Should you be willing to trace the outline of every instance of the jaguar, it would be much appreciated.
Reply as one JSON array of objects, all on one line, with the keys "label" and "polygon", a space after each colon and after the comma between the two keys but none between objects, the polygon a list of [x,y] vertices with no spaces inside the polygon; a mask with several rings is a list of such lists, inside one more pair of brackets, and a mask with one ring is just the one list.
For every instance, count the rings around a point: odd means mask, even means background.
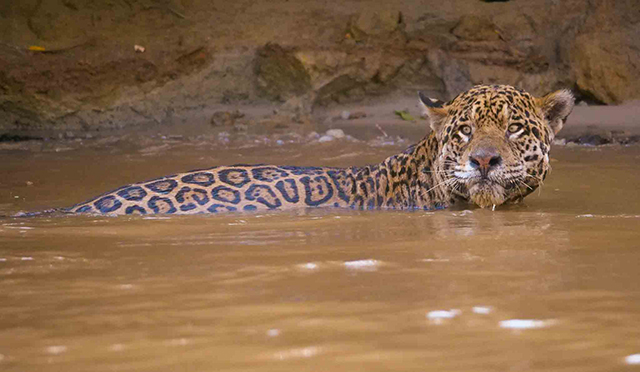
[{"label": "jaguar", "polygon": [[549,153],[554,137],[562,128],[574,105],[574,98],[570,90],[560,90],[538,97],[509,85],[478,85],[446,102],[429,98],[418,91],[419,104],[430,123],[431,131],[420,141],[399,154],[391,156],[377,164],[350,168],[249,165],[220,166],[177,174],[124,186],[68,208],[60,208],[62,212],[112,215],[185,214],[277,210],[306,207],[336,207],[362,209],[412,209],[429,210],[445,208],[464,203],[484,208],[519,202],[542,184],[550,170]]}]

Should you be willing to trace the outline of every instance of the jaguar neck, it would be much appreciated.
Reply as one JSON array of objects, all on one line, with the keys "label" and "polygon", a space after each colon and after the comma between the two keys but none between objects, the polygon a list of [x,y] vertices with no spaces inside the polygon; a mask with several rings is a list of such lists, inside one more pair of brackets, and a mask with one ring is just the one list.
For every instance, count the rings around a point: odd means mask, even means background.
[{"label": "jaguar neck", "polygon": [[379,207],[384,207],[400,209],[438,209],[446,207],[450,204],[450,194],[442,176],[442,170],[438,169],[436,156],[439,152],[438,142],[434,134],[430,134],[418,143],[411,146],[401,153],[390,157],[378,164],[361,168],[355,172],[356,187],[354,196],[356,201],[361,200],[364,195],[362,191],[366,190],[369,195],[373,192],[376,196],[375,205]]}]

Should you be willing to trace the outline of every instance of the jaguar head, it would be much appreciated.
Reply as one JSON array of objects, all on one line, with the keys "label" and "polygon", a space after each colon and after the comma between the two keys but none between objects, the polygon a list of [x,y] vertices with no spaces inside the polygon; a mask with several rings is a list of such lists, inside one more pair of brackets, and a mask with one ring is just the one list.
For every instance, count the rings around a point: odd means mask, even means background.
[{"label": "jaguar head", "polygon": [[448,103],[430,99],[419,93],[421,106],[430,120],[432,130],[437,138],[439,152],[434,165],[435,174],[451,193],[483,208],[510,202],[518,202],[542,184],[550,169],[549,150],[555,136],[560,130],[574,106],[574,97],[569,90],[560,90],[538,98],[514,87],[503,85],[481,85],[459,95]]}]

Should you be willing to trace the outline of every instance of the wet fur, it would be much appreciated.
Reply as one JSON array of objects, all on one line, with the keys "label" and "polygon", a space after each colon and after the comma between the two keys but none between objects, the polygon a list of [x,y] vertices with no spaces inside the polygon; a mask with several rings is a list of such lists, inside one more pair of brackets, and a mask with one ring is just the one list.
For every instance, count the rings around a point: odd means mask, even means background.
[{"label": "wet fur", "polygon": [[[63,210],[67,212],[115,215],[132,214],[185,214],[284,209],[307,207],[338,207],[364,209],[382,208],[399,209],[440,209],[464,201],[483,207],[519,201],[540,185],[550,171],[548,153],[555,133],[560,130],[573,105],[573,96],[567,91],[559,91],[541,98],[535,98],[523,91],[504,85],[482,85],[462,93],[447,103],[420,96],[420,101],[431,122],[432,132],[418,143],[378,164],[361,167],[344,168],[255,165],[222,166],[178,174],[125,186]],[[500,166],[483,178],[469,166],[469,153],[479,146],[491,145],[499,150],[504,160]],[[522,131],[516,134],[508,133],[511,124],[522,125]],[[459,133],[462,125],[472,126],[471,136]]]}]

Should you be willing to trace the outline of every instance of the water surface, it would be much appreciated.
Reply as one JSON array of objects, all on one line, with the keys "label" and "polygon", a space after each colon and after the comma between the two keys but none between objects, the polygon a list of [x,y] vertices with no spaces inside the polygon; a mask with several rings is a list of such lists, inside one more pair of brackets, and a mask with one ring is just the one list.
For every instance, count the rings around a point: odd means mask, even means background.
[{"label": "water surface", "polygon": [[[552,152],[553,171],[541,191],[527,198],[525,205],[489,210],[449,210],[433,212],[310,210],[280,213],[166,217],[73,217],[0,218],[0,366],[1,371],[321,371],[635,371],[632,355],[640,353],[640,147],[629,147],[555,147]],[[281,146],[224,147],[179,142],[143,147],[117,143],[71,150],[54,146],[45,151],[4,150],[0,154],[0,215],[70,205],[121,185],[186,170],[233,163],[346,166],[373,163],[401,150],[406,144],[381,147],[343,141],[320,144],[285,144]]]}]

